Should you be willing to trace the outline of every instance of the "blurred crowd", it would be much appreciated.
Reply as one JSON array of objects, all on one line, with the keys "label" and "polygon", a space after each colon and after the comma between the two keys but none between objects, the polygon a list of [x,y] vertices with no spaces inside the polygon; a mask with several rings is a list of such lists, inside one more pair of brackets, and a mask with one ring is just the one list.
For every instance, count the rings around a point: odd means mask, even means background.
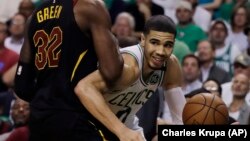
[{"label": "blurred crowd", "polygon": [[[170,17],[176,23],[177,31],[173,54],[176,55],[183,70],[183,91],[187,99],[198,91],[214,93],[221,97],[228,107],[230,116],[241,124],[250,124],[250,96],[249,92],[250,86],[250,0],[104,0],[111,17],[112,27],[112,31],[116,37],[121,48],[139,43],[141,32],[143,31],[144,23],[153,15],[165,14]],[[24,41],[24,30],[27,19],[32,13],[44,0],[0,0],[0,99],[0,141],[23,141],[28,140],[28,130],[29,104],[17,98],[13,92],[15,71],[22,45]],[[172,122],[167,104],[164,100],[162,94],[162,90],[158,89],[152,99],[147,102],[143,109],[139,111],[138,116],[147,139],[151,140],[155,134],[157,124]]]}]

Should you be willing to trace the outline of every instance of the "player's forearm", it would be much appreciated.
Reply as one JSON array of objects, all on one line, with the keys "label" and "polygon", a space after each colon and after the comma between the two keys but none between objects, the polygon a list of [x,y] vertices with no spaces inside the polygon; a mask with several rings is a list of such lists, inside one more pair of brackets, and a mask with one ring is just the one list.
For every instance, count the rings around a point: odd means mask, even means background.
[{"label": "player's forearm", "polygon": [[168,90],[165,90],[164,93],[165,99],[168,104],[171,114],[173,122],[173,123],[178,124],[183,124],[182,119],[182,114],[184,106],[185,106],[186,100],[182,91],[180,87],[176,87]]},{"label": "player's forearm", "polygon": [[15,77],[15,79],[14,90],[18,97],[26,101],[30,102],[34,96],[35,92],[35,71],[33,69],[32,65],[30,64],[19,61],[19,63],[17,67],[17,71]]},{"label": "player's forearm", "polygon": [[102,27],[97,26],[93,25],[93,27],[91,27],[96,29],[92,32],[94,40],[94,44],[96,49],[96,52],[98,57],[99,65],[99,69],[103,76],[105,80],[109,82],[113,82],[117,80],[121,74],[123,67],[123,59],[119,52],[119,48],[115,38],[109,30]]},{"label": "player's forearm", "polygon": [[127,128],[115,115],[108,106],[104,99],[102,94],[96,89],[93,86],[89,85],[83,81],[80,81],[76,87],[75,90],[76,95],[77,95],[81,102],[90,113],[105,126],[118,137],[125,131],[122,131],[127,129]]}]

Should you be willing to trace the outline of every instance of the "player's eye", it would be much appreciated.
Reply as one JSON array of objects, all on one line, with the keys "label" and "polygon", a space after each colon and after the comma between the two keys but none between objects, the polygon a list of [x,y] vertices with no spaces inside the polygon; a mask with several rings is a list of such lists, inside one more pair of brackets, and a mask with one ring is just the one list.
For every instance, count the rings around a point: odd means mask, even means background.
[{"label": "player's eye", "polygon": [[151,41],[151,44],[156,45],[158,45],[158,42],[154,41]]},{"label": "player's eye", "polygon": [[167,43],[163,46],[166,48],[172,48],[173,46],[173,44],[171,43]]}]

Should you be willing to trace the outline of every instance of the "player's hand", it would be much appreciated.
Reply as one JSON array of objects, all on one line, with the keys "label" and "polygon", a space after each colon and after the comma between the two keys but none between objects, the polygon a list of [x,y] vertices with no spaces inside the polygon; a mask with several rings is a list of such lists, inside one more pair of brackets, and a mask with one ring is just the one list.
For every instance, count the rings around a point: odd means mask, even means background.
[{"label": "player's hand", "polygon": [[128,130],[123,132],[120,136],[118,136],[120,141],[146,141],[142,134],[142,132],[138,131],[133,131],[135,130],[128,129]]}]

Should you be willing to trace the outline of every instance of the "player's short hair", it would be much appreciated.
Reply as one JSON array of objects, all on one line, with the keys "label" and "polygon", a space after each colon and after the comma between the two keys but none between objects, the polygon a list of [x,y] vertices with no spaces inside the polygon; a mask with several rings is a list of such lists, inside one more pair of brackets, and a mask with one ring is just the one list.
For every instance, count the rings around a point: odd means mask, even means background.
[{"label": "player's short hair", "polygon": [[165,15],[154,15],[156,16],[152,16],[145,24],[144,28],[144,32],[142,32],[146,35],[149,34],[150,30],[153,30],[161,32],[166,32],[174,34],[176,37],[176,26],[172,19],[169,17]]}]

